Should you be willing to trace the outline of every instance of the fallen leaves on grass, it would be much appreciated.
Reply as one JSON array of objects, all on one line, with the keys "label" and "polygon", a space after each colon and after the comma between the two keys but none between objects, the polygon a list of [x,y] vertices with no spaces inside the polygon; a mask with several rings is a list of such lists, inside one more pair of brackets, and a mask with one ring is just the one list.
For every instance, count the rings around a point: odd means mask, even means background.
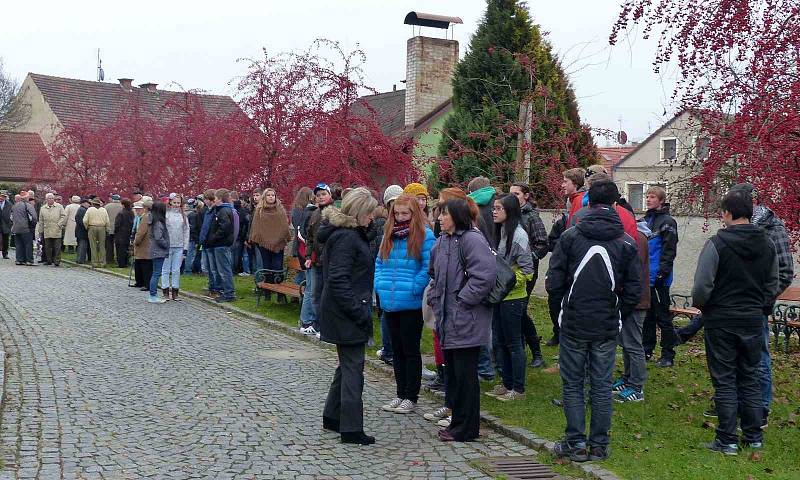
[{"label": "fallen leaves on grass", "polygon": [[707,420],[703,422],[702,427],[703,428],[708,429],[712,429],[712,430],[716,428],[716,425],[713,423]]},{"label": "fallen leaves on grass", "polygon": [[762,453],[758,451],[754,451],[749,454],[748,457],[749,460],[755,462],[759,462],[763,459],[763,455]]}]

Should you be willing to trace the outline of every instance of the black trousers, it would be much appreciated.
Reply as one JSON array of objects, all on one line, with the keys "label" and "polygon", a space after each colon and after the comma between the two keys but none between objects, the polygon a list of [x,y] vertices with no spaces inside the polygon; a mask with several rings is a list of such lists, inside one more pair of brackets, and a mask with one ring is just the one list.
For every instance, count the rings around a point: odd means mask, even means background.
[{"label": "black trousers", "polygon": [[554,338],[559,339],[560,329],[558,319],[560,312],[561,308],[561,304],[554,300],[553,296],[548,296],[548,307],[551,320],[553,326],[552,330]]},{"label": "black trousers", "polygon": [[116,251],[116,256],[117,264],[119,268],[124,268],[129,266],[129,246],[127,242],[119,242],[115,240],[114,244]]},{"label": "black trousers", "polygon": [[106,234],[106,238],[105,242],[106,246],[106,264],[113,264],[115,256],[114,248],[115,246],[115,234]]},{"label": "black trousers", "polygon": [[389,329],[393,351],[393,366],[397,388],[397,397],[401,399],[407,399],[415,403],[418,401],[421,384],[421,374],[422,362],[420,346],[423,323],[422,309],[392,312],[386,311],[384,313]]},{"label": "black trousers", "polygon": [[61,258],[61,237],[57,238],[44,238],[43,259],[46,256],[48,262],[51,262],[57,265],[60,264]]},{"label": "black trousers", "polygon": [[149,287],[150,280],[152,276],[152,271],[153,267],[151,259],[134,259],[134,266],[135,286],[140,287]]},{"label": "black trousers", "polygon": [[337,345],[336,349],[339,360],[327,397],[324,409],[323,416],[339,421],[340,427],[340,432],[363,432],[363,404],[362,397],[364,381],[365,344],[357,345]]},{"label": "black trousers", "polygon": [[[751,327],[705,328],[705,342],[708,368],[715,391],[714,397],[718,418],[716,433],[717,438],[722,444],[738,444],[737,431],[737,413],[741,414],[741,425],[744,442],[763,442],[763,433],[761,427],[763,410],[759,371],[764,340],[763,326]],[[764,318],[753,319],[760,325]]]},{"label": "black trousers", "polygon": [[0,231],[0,250],[4,258],[8,257],[9,246],[11,235],[10,233],[6,234]]},{"label": "black trousers", "polygon": [[535,285],[535,280],[527,282],[526,287],[528,297],[521,322],[523,342],[528,345],[533,355],[540,351],[538,345],[540,339],[534,322],[528,311],[528,306],[531,293]]},{"label": "black trousers", "polygon": [[656,346],[656,326],[661,332],[661,357],[670,360],[674,360],[675,354],[675,347],[679,342],[669,310],[670,304],[669,287],[665,286],[651,287],[651,304],[650,308],[647,312],[643,325],[643,339],[642,343],[644,348],[645,353],[648,357],[653,354]]},{"label": "black trousers", "polygon": [[452,412],[452,419],[448,430],[457,441],[470,441],[479,437],[480,414],[480,390],[477,369],[480,346],[460,349],[444,349],[446,375],[448,380],[448,387],[450,395]]}]

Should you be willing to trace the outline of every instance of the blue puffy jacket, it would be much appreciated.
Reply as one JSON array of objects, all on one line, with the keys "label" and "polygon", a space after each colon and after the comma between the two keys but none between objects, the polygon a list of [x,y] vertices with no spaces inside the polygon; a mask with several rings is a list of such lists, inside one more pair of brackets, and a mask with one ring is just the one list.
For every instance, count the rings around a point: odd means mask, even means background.
[{"label": "blue puffy jacket", "polygon": [[425,236],[419,260],[407,255],[407,239],[393,239],[393,247],[387,259],[383,260],[379,254],[376,260],[374,282],[374,289],[380,300],[381,309],[391,312],[421,309],[423,293],[430,280],[429,273],[430,255],[435,242],[433,231],[426,227]]}]

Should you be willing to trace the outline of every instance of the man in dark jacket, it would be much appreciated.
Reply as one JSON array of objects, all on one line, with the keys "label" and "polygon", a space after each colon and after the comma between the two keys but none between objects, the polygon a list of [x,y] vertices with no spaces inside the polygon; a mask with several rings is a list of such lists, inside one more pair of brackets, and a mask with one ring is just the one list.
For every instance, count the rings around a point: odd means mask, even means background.
[{"label": "man in dark jacket", "polygon": [[214,258],[214,249],[209,247],[208,243],[210,227],[213,217],[212,213],[215,206],[215,200],[216,190],[212,189],[208,189],[203,194],[205,205],[203,212],[202,222],[198,240],[202,248],[201,252],[202,268],[204,268],[208,278],[208,297],[214,299],[218,298],[221,294],[221,287],[217,282],[218,277],[216,269],[216,262]]},{"label": "man in dark jacket", "polygon": [[232,266],[232,249],[235,238],[235,229],[232,206],[230,202],[230,192],[225,189],[220,189],[215,192],[214,208],[210,211],[211,219],[209,224],[208,235],[206,246],[213,251],[213,257],[216,269],[216,285],[223,291],[216,300],[218,303],[235,301]]},{"label": "man in dark jacket", "polygon": [[666,192],[662,187],[654,186],[648,189],[646,195],[647,212],[644,218],[652,234],[648,243],[650,260],[651,307],[646,316],[643,326],[643,345],[647,359],[652,358],[656,345],[656,326],[661,332],[661,357],[655,364],[659,367],[670,367],[674,366],[675,346],[679,343],[670,312],[670,289],[673,279],[673,264],[677,253],[678,235],[677,224],[669,212],[669,205],[666,201]]},{"label": "man in dark jacket", "polygon": [[740,189],[731,191],[723,197],[721,208],[725,227],[706,242],[698,260],[692,292],[693,305],[702,310],[705,324],[705,342],[708,367],[715,390],[715,402],[718,418],[715,440],[706,447],[730,456],[738,453],[737,412],[741,412],[742,445],[756,449],[762,448],[763,435],[761,424],[763,410],[758,371],[761,359],[764,317],[771,312],[778,292],[778,261],[774,245],[763,230],[750,223],[753,212],[752,197]]},{"label": "man in dark jacket", "polygon": [[11,218],[11,211],[12,207],[11,202],[8,197],[8,192],[5,190],[0,190],[0,249],[3,259],[8,259],[8,252],[11,234],[11,229],[12,225]]},{"label": "man in dark jacket", "polygon": [[83,197],[81,200],[80,206],[75,215],[75,230],[77,245],[76,262],[79,264],[83,264],[87,263],[87,255],[89,251],[89,242],[88,231],[83,222],[83,219],[90,205],[88,197]]},{"label": "man in dark jacket", "polygon": [[[630,316],[640,299],[640,266],[636,247],[624,232],[622,222],[612,206],[620,194],[614,182],[604,181],[593,184],[589,191],[589,200],[592,210],[577,226],[564,232],[556,246],[551,259],[546,279],[546,290],[561,304],[559,362],[563,388],[563,405],[567,424],[564,440],[557,443],[555,449],[558,456],[570,458],[574,461],[601,460],[607,458],[612,409],[612,377],[617,341],[622,319]],[[591,430],[587,441],[585,426],[584,382],[588,370],[591,386]]]},{"label": "man in dark jacket", "polygon": [[[557,346],[559,343],[560,330],[558,318],[560,311],[560,304],[548,295],[548,308],[552,326],[552,330],[553,336],[546,343],[547,346]],[[548,246],[549,252],[553,252],[561,236],[567,230],[568,216],[566,213],[562,213],[558,219],[554,223],[548,235]]]}]

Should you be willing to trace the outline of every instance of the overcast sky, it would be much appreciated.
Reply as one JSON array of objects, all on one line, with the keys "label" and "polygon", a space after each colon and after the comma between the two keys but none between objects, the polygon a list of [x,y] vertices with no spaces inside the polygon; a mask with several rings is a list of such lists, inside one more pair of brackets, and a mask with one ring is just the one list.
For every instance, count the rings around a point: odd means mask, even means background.
[{"label": "overcast sky", "polygon": [[[46,0],[37,2],[7,2],[3,7],[4,20],[0,29],[0,56],[4,59],[6,71],[21,82],[28,72],[91,80],[96,80],[96,49],[100,47],[106,81],[132,76],[135,83],[154,82],[167,89],[172,81],[187,89],[202,89],[213,93],[234,94],[230,80],[243,73],[245,65],[236,59],[259,56],[262,46],[273,52],[306,48],[316,37],[337,40],[350,49],[358,45],[366,52],[368,82],[380,91],[388,91],[405,78],[406,41],[411,35],[411,27],[402,23],[409,10],[462,17],[464,24],[455,26],[455,38],[459,40],[462,57],[485,8],[484,0],[353,0],[251,1],[247,0],[207,1],[150,1],[120,2],[91,0],[76,2]],[[640,140],[666,120],[662,112],[673,113],[669,100],[670,87],[651,70],[654,43],[637,40],[634,44],[609,47],[607,39],[618,12],[617,2],[605,0],[531,0],[528,4],[535,22],[547,33],[556,53],[561,56],[577,93],[582,120],[595,127],[617,130],[622,117],[622,127],[633,140]],[[442,30],[423,28],[423,36],[443,37]],[[598,138],[599,146],[607,142]]]}]

